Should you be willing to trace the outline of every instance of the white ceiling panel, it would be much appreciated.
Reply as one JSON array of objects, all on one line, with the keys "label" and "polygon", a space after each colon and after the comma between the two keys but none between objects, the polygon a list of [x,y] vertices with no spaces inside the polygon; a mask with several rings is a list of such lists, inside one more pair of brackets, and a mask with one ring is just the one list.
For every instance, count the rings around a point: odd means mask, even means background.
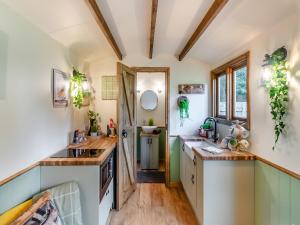
[{"label": "white ceiling panel", "polygon": [[[187,55],[186,58],[195,58],[210,64],[214,64],[219,60],[262,33],[268,27],[300,9],[300,0],[230,0]],[[1,0],[11,7],[53,38],[77,54],[79,59],[87,61],[99,58],[110,57],[115,55],[102,32],[97,25],[91,13],[84,0]],[[148,56],[149,48],[149,39],[151,8],[151,0],[96,0],[124,56],[132,54]],[[178,55],[211,5],[214,0],[159,0],[154,43],[154,56],[162,54]]]}]

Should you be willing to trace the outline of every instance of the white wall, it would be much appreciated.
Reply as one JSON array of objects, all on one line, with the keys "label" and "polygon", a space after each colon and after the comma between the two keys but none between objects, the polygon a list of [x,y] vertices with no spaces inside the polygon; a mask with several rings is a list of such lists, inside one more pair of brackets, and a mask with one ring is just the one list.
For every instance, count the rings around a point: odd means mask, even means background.
[{"label": "white wall", "polygon": [[110,117],[111,118],[115,121],[117,120],[117,101],[115,100],[102,100],[101,90],[102,84],[102,76],[115,76],[116,74],[116,61],[111,59],[112,58],[108,58],[103,60],[102,59],[100,63],[93,63],[89,64],[89,66],[86,70],[86,72],[91,79],[91,84],[95,91],[94,95],[94,99],[90,107],[92,109],[99,113],[101,118],[101,127],[104,132],[106,132],[106,126],[109,122]]},{"label": "white wall", "polygon": [[[300,174],[300,153],[299,149],[300,143],[300,103],[300,22],[300,11],[292,15],[280,23],[266,30],[264,34],[242,47],[239,51],[232,54],[221,62],[217,66],[231,59],[250,49],[250,76],[251,110],[251,150],[258,155],[295,172]],[[262,75],[262,66],[265,53],[273,53],[271,52],[284,45],[288,48],[289,59],[291,72],[290,85],[290,91],[289,114],[287,118],[287,122],[288,126],[286,135],[281,137],[275,151],[271,151],[274,141],[273,126],[273,122],[271,118],[268,95],[264,87],[258,86]]]},{"label": "white wall", "polygon": [[[208,99],[210,91],[209,89],[210,75],[210,68],[207,64],[203,63],[198,60],[187,59],[180,62],[172,55],[157,55],[151,60],[143,55],[127,55],[121,63],[131,66],[150,66],[154,67],[157,66],[170,67],[170,131],[169,135],[188,134],[192,134],[196,133],[202,122],[209,113],[209,103]],[[183,127],[180,126],[180,122],[179,113],[177,105],[178,91],[178,85],[183,83],[202,83],[207,84],[206,89],[206,93],[202,95],[189,95],[190,101],[190,119],[185,122]],[[91,62],[89,72],[93,79],[93,85],[96,91],[100,95],[101,86],[99,81],[101,76],[105,75],[116,74],[116,61],[114,58]],[[96,101],[96,110],[101,114],[103,118],[108,118],[108,114],[111,117],[116,118],[116,106],[108,101],[104,104],[99,97]]]},{"label": "white wall", "polygon": [[[165,126],[165,96],[166,98],[165,91],[165,73],[137,73],[137,90],[141,92],[137,92],[137,125],[140,126],[145,125],[144,122],[145,121],[147,126],[147,124],[149,119],[151,118],[154,120],[154,124],[158,126]],[[143,92],[149,90],[151,90],[155,92],[157,96],[158,102],[158,104],[156,108],[152,111],[147,111],[143,109],[140,103],[140,99]],[[159,90],[161,91],[159,94]]]},{"label": "white wall", "polygon": [[68,58],[68,52],[60,45],[47,35],[43,33],[23,18],[14,13],[11,9],[0,3],[0,147],[0,180],[5,178],[50,155],[66,146],[68,142],[68,132],[72,130],[72,108],[52,108],[51,83],[51,72],[52,68],[56,68],[66,72],[71,72],[71,64]]}]

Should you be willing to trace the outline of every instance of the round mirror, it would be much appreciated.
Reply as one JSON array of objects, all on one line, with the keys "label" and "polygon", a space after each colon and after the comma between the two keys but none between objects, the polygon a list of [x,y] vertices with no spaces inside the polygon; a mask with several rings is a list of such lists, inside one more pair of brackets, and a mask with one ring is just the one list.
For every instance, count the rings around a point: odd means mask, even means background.
[{"label": "round mirror", "polygon": [[157,95],[154,91],[150,90],[147,90],[142,93],[140,100],[141,105],[144,110],[151,111],[155,110],[158,104],[158,99]]}]

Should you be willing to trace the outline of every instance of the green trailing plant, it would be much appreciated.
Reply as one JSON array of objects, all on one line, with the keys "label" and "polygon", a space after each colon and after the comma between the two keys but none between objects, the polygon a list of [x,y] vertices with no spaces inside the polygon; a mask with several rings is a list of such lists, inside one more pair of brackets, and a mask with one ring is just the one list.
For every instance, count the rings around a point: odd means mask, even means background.
[{"label": "green trailing plant", "polygon": [[148,126],[154,126],[154,122],[153,118],[150,118],[148,122]]},{"label": "green trailing plant", "polygon": [[74,68],[73,69],[73,75],[71,78],[70,85],[70,89],[72,98],[72,102],[74,106],[80,109],[82,107],[84,98],[90,96],[91,94],[91,92],[87,90],[84,89],[84,82],[88,81],[87,80],[85,75]]},{"label": "green trailing plant", "polygon": [[266,82],[266,88],[267,88],[270,100],[271,113],[274,124],[275,144],[274,142],[273,151],[279,139],[280,135],[284,133],[286,126],[285,119],[288,112],[288,99],[289,101],[288,95],[289,91],[287,75],[288,73],[288,64],[286,58],[286,53],[287,55],[286,49],[283,47],[274,52],[271,56],[266,55],[267,61],[268,59],[268,64],[272,66],[272,75],[270,80]]}]

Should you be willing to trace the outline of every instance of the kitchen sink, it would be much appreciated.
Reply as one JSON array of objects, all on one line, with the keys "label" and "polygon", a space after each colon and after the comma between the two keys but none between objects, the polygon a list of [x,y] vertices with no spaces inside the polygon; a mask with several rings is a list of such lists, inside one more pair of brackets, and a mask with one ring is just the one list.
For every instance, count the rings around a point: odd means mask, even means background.
[{"label": "kitchen sink", "polygon": [[198,148],[205,151],[209,152],[213,154],[219,154],[223,152],[224,150],[220,148],[217,147],[217,145],[204,140],[202,141],[191,141],[185,142],[186,150],[189,155],[193,157],[193,153],[192,148],[198,149],[196,148]]}]

